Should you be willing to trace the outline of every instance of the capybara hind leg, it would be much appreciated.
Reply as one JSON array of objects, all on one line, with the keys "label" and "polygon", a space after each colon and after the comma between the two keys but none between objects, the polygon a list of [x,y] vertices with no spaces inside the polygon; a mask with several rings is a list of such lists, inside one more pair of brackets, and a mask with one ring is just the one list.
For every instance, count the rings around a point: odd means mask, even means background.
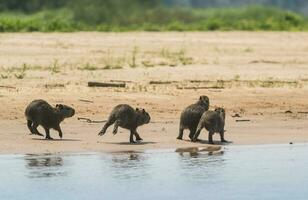
[{"label": "capybara hind leg", "polygon": [[143,140],[137,132],[136,130],[134,133],[135,136],[137,141],[142,141]]},{"label": "capybara hind leg", "polygon": [[177,139],[182,140],[184,131],[183,127],[180,127],[179,130],[179,134],[177,138]]},{"label": "capybara hind leg", "polygon": [[43,136],[43,134],[42,134],[37,130],[38,124],[34,122],[33,121],[32,127],[32,131],[33,129],[34,134],[41,136]]},{"label": "capybara hind leg", "polygon": [[118,128],[121,122],[118,120],[117,120],[114,125],[113,134],[116,135],[118,131]]},{"label": "capybara hind leg", "polygon": [[194,135],[192,140],[193,142],[197,142],[197,141],[202,129],[197,129],[196,133]]},{"label": "capybara hind leg", "polygon": [[31,134],[35,134],[32,128],[32,121],[31,120],[27,120],[27,126],[31,133]]},{"label": "capybara hind leg", "polygon": [[192,141],[196,132],[196,130],[195,129],[191,129],[190,132],[189,137]]},{"label": "capybara hind leg", "polygon": [[112,122],[109,120],[108,120],[102,129],[99,133],[98,135],[102,136],[103,135],[107,132],[106,131],[108,128],[110,126],[114,123]]}]

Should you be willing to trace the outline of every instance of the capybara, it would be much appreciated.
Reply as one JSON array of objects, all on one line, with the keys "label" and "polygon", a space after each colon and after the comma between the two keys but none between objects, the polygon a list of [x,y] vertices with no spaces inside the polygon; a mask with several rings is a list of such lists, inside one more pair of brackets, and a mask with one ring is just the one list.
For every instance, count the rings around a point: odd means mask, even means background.
[{"label": "capybara", "polygon": [[110,114],[108,120],[102,129],[99,134],[101,136],[105,134],[108,127],[114,124],[113,134],[115,135],[118,131],[118,127],[121,127],[130,130],[130,135],[129,142],[132,143],[136,143],[134,140],[133,136],[135,135],[136,139],[136,141],[141,141],[142,139],[137,132],[137,128],[142,125],[147,124],[150,122],[150,115],[143,109],[139,109],[137,108],[135,109],[130,106],[126,104],[120,104],[115,107]]},{"label": "capybara", "polygon": [[60,126],[60,123],[66,118],[72,117],[75,113],[75,110],[71,107],[65,105],[59,104],[58,104],[54,107],[53,107],[45,101],[43,100],[33,100],[27,107],[25,111],[25,115],[27,119],[27,125],[32,134],[43,136],[37,129],[37,128],[40,124],[44,129],[46,133],[46,135],[45,139],[52,139],[50,136],[50,132],[49,132],[51,128],[57,130],[59,134],[59,137],[62,138],[63,136]]},{"label": "capybara", "polygon": [[183,133],[185,129],[189,129],[190,131],[189,137],[192,140],[197,128],[197,126],[201,117],[203,113],[209,109],[209,98],[206,96],[200,96],[198,101],[196,103],[191,105],[187,107],[182,111],[180,119],[179,134],[177,138],[181,140],[183,137]]},{"label": "capybara", "polygon": [[209,131],[208,140],[210,144],[215,144],[213,143],[213,139],[212,137],[214,133],[219,133],[221,138],[221,142],[229,142],[224,139],[224,135],[225,129],[224,131],[225,121],[225,109],[221,108],[217,108],[213,111],[205,111],[201,118],[198,125],[197,130],[194,136],[193,140],[194,142],[198,140],[198,137],[200,133],[203,128],[206,128],[207,131]]}]

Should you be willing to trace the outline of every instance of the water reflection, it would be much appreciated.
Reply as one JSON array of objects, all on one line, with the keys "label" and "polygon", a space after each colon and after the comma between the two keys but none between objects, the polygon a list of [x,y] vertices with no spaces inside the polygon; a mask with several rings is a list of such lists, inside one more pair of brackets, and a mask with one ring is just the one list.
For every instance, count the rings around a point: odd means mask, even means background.
[{"label": "water reflection", "polygon": [[224,152],[218,145],[217,147],[203,148],[194,147],[188,148],[180,148],[175,150],[179,155],[178,161],[179,165],[178,167],[182,176],[190,177],[191,179],[198,180],[204,180],[204,178],[210,178],[217,175],[223,168],[225,164]]},{"label": "water reflection", "polygon": [[[147,176],[147,172],[146,169],[148,166],[146,162],[147,159],[145,154],[144,153],[136,152],[130,151],[132,152],[126,152],[116,153],[112,154],[110,165],[111,170],[113,177],[118,178],[116,179],[121,179],[125,180],[133,178],[139,178]],[[135,172],[138,171],[138,173]]]},{"label": "water reflection", "polygon": [[26,168],[28,169],[29,173],[28,177],[31,178],[46,178],[60,176],[65,176],[68,174],[62,168],[64,164],[63,158],[62,157],[49,154],[38,155],[32,154],[28,154],[23,158],[26,162]]}]

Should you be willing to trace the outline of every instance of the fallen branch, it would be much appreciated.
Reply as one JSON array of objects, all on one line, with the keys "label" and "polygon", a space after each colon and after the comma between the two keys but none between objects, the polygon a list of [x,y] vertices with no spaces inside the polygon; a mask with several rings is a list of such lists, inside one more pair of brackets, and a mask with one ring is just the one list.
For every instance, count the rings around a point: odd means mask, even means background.
[{"label": "fallen branch", "polygon": [[103,123],[108,121],[106,120],[98,121],[92,120],[88,118],[79,117],[78,120],[87,122],[88,123]]},{"label": "fallen branch", "polygon": [[250,63],[254,64],[255,63],[260,63],[275,64],[279,64],[281,63],[277,61],[265,60],[254,60],[250,62]]},{"label": "fallen branch", "polygon": [[0,85],[0,88],[15,89],[16,89],[16,87],[10,86],[6,86]]},{"label": "fallen branch", "polygon": [[135,83],[133,81],[123,80],[110,80],[110,82],[112,82],[115,83],[113,82],[120,83]]},{"label": "fallen branch", "polygon": [[301,114],[308,114],[308,112],[302,112],[304,111],[300,112],[297,113]]},{"label": "fallen branch", "polygon": [[193,89],[191,90],[204,89],[224,89],[224,87],[215,86],[207,87],[208,86],[200,87],[193,86],[191,87],[183,87],[177,86],[177,89],[183,89],[181,90],[185,89],[189,90]]},{"label": "fallen branch", "polygon": [[89,103],[94,103],[94,101],[82,99],[79,99],[79,101]]},{"label": "fallen branch", "polygon": [[124,83],[110,83],[94,82],[88,82],[88,86],[91,87],[120,87],[125,88],[126,86],[126,84]]},{"label": "fallen branch", "polygon": [[163,84],[168,84],[177,83],[174,81],[150,81],[149,84],[158,84],[156,85]]},{"label": "fallen branch", "polygon": [[238,122],[248,122],[252,120],[246,119],[239,120],[241,119],[235,121]]}]

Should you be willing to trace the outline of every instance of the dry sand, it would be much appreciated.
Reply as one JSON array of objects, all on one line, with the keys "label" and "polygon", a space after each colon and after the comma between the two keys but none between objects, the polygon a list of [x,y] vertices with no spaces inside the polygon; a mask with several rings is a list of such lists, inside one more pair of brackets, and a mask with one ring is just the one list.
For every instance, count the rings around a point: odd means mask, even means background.
[{"label": "dry sand", "polygon": [[[121,151],[206,146],[207,132],[202,132],[200,137],[205,140],[202,144],[176,140],[180,113],[183,108],[197,100],[200,94],[210,96],[211,110],[216,106],[223,106],[227,109],[226,139],[232,141],[231,145],[289,143],[308,142],[307,114],[308,110],[308,33],[260,32],[212,32],[208,33],[60,33],[46,34],[42,33],[8,34],[0,34],[0,153],[41,153],[107,151]],[[61,103],[71,105],[77,109],[76,117],[65,120],[62,124],[64,140],[46,141],[39,137],[30,135],[25,122],[24,109],[32,99],[46,99],[51,104]],[[140,127],[139,132],[144,141],[140,144],[132,145],[128,143],[129,131],[121,129],[117,135],[113,137],[111,126],[105,136],[99,138],[97,134],[104,124],[90,124],[77,120],[78,116],[99,120],[106,119],[112,107],[121,103],[128,103],[135,107],[142,107],[150,112],[153,123]],[[115,80],[126,81],[126,88],[87,88],[87,81],[109,82]],[[236,122],[237,119],[249,119],[249,122]],[[151,84],[150,81],[162,81],[162,84]],[[58,138],[57,132],[52,131],[51,136]],[[241,118],[232,118],[235,113],[240,114]],[[121,69],[101,69],[110,68],[121,66]],[[219,142],[219,136],[215,135],[215,140]],[[284,113],[289,110],[293,113]]]}]

